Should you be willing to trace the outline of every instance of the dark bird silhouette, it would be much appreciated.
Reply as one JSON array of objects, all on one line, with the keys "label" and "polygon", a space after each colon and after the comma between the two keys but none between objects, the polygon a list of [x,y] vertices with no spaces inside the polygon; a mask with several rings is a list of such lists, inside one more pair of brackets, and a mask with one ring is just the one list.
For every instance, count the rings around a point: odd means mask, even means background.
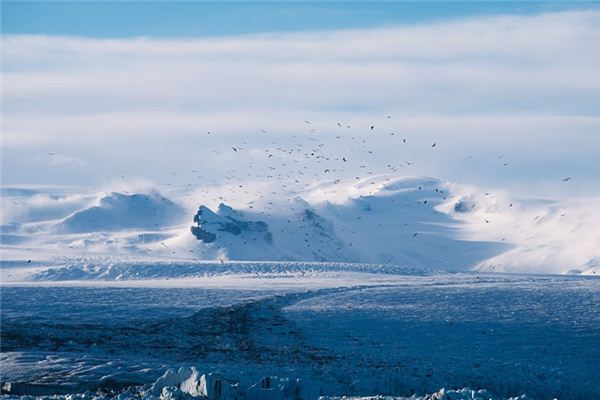
[{"label": "dark bird silhouette", "polygon": [[436,146],[436,142],[434,142],[431,147],[432,147],[432,148]]},{"label": "dark bird silhouette", "polygon": [[239,150],[237,148],[233,147],[231,148],[235,151],[233,152],[237,152]]},{"label": "dark bird silhouette", "polygon": [[565,182],[569,181],[571,178],[569,177],[565,177],[567,178],[563,178],[562,181]]}]

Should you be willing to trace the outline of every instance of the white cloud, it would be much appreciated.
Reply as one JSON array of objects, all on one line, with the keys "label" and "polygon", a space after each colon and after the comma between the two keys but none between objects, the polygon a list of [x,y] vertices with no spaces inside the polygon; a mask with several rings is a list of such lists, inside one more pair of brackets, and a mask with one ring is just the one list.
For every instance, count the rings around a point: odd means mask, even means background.
[{"label": "white cloud", "polygon": [[[3,36],[3,154],[11,156],[5,166],[15,170],[14,159],[28,148],[64,151],[93,165],[88,156],[61,149],[65,146],[93,147],[94,154],[105,154],[109,159],[101,166],[103,170],[118,162],[125,149],[150,171],[155,167],[142,156],[154,148],[168,165],[177,165],[192,155],[207,167],[235,162],[218,153],[237,140],[269,142],[270,138],[289,142],[291,135],[307,135],[312,127],[320,134],[337,134],[336,121],[352,124],[353,129],[344,132],[354,136],[368,135],[371,122],[378,125],[376,146],[388,157],[397,145],[387,133],[394,130],[416,142],[441,138],[447,148],[466,153],[493,151],[494,146],[504,153],[511,143],[516,156],[525,162],[543,161],[545,169],[553,161],[582,163],[593,145],[600,123],[597,107],[600,102],[600,22],[600,11],[584,11],[522,16],[479,17],[468,20],[378,29],[172,40],[141,38],[108,40],[71,37],[39,36]],[[422,150],[414,149],[410,155],[430,168],[416,172],[430,175],[451,171],[459,156],[447,152],[435,161]],[[220,143],[203,135],[209,130],[223,138]],[[26,179],[31,172],[24,169],[12,174]],[[191,150],[189,140],[199,138],[201,145]],[[269,132],[268,140],[257,134],[262,128]],[[309,128],[304,123],[305,118],[314,122]],[[590,169],[591,160],[580,169]]]}]

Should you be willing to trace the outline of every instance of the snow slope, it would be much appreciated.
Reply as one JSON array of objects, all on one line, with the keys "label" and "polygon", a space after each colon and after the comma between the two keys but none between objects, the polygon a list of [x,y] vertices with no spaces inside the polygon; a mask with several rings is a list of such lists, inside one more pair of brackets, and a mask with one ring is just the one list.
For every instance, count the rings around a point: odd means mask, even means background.
[{"label": "snow slope", "polygon": [[183,209],[170,200],[155,192],[147,194],[125,194],[113,192],[101,197],[96,205],[74,213],[60,222],[56,227],[62,233],[75,233],[117,231],[131,229],[146,230],[155,229],[173,224],[182,219],[184,213]]},{"label": "snow slope", "polygon": [[257,197],[250,192],[247,200],[211,206],[208,193],[195,198],[189,191],[169,190],[169,198],[153,190],[136,193],[126,192],[106,192],[95,195],[66,193],[51,195],[40,189],[4,190],[2,210],[3,220],[0,231],[3,252],[8,259],[47,259],[53,255],[68,256],[93,256],[116,255],[187,261],[203,260],[307,261],[394,264],[443,270],[465,270],[474,269],[496,272],[568,273],[595,275],[600,273],[599,198],[571,200],[518,200],[501,191],[485,192],[476,188],[444,182],[437,179],[386,174],[360,179],[351,184],[337,181],[316,184],[301,191],[268,196],[265,187]]},{"label": "snow slope", "polygon": [[[222,203],[215,212],[204,206],[200,207],[195,217],[191,235],[187,231],[165,242],[171,251],[179,254],[192,253],[200,259],[249,260],[278,260],[386,263],[447,270],[466,270],[482,260],[497,254],[505,247],[500,243],[463,240],[457,237],[461,224],[436,208],[450,197],[445,183],[434,179],[416,178],[393,178],[382,176],[360,181],[352,187],[358,197],[347,197],[339,202],[319,200],[312,192],[307,192],[308,201],[298,196],[281,200],[255,204],[253,209],[237,210]],[[326,190],[336,190],[331,186]]]}]

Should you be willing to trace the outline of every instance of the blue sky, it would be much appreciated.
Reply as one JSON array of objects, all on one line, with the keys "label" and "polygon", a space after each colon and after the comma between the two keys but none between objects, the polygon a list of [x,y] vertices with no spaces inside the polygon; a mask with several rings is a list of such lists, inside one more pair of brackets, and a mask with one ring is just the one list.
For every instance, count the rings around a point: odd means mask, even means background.
[{"label": "blue sky", "polygon": [[195,2],[133,1],[129,2],[99,1],[64,2],[60,1],[2,1],[2,31],[6,34],[38,34],[83,36],[100,38],[145,36],[156,37],[187,37],[235,35],[264,32],[292,32],[303,31],[365,28],[424,23],[452,19],[500,14],[525,15],[543,12],[590,8],[598,6],[592,2],[569,2],[465,1],[415,1],[319,2],[315,1],[303,2],[282,1],[278,2]]}]

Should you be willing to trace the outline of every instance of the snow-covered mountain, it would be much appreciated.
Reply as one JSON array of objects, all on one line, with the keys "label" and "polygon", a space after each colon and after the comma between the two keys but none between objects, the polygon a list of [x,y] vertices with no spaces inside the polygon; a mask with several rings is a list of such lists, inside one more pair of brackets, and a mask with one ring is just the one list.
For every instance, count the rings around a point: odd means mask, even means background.
[{"label": "snow-covered mountain", "polygon": [[361,194],[354,198],[346,198],[344,202],[320,201],[311,204],[299,197],[286,201],[287,212],[268,212],[279,206],[273,205],[259,211],[247,210],[239,211],[221,203],[216,213],[204,206],[200,206],[191,230],[197,240],[197,244],[185,240],[185,244],[203,255],[219,253],[220,257],[236,260],[297,260],[386,263],[455,270],[467,269],[478,261],[499,253],[505,245],[457,239],[459,224],[446,214],[436,210],[437,206],[448,200],[449,195],[443,182],[433,179],[411,178],[384,179],[359,182],[355,187]]},{"label": "snow-covered mountain", "polygon": [[58,229],[65,233],[77,233],[107,231],[117,231],[129,229],[136,229],[143,230],[154,229],[172,224],[183,216],[184,210],[172,201],[155,192],[147,194],[126,194],[112,192],[100,198],[98,204],[74,213],[66,218],[57,225]]},{"label": "snow-covered mountain", "polygon": [[2,197],[34,212],[9,213],[3,205],[2,246],[4,252],[22,258],[35,258],[42,254],[83,255],[119,255],[186,260],[316,261],[391,264],[446,270],[477,269],[494,272],[526,272],[599,274],[600,253],[599,216],[594,210],[600,202],[595,198],[566,202],[542,200],[514,200],[507,194],[499,191],[487,192],[430,178],[380,175],[358,180],[350,184],[337,181],[312,186],[303,191],[277,196],[251,197],[247,203],[221,203],[216,206],[205,196],[185,196],[172,191],[165,196],[153,190],[136,193],[112,192],[93,195],[72,194],[41,197],[39,192],[7,191]]}]

